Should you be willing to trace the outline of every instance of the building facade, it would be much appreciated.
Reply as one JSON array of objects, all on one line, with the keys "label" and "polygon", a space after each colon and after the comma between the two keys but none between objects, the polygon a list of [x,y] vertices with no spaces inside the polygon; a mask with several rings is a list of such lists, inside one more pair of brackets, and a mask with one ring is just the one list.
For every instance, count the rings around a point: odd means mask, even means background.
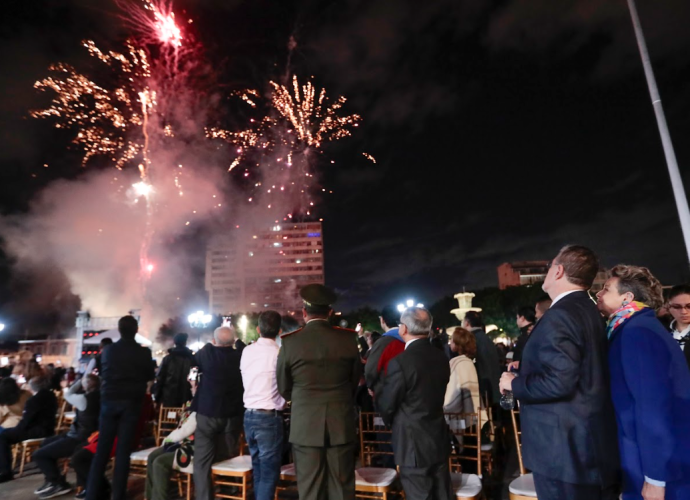
[{"label": "building facade", "polygon": [[237,312],[258,312],[269,309],[285,313],[301,310],[302,304],[298,290],[305,285],[313,283],[324,284],[324,259],[322,226],[320,222],[293,223],[272,226],[244,237],[217,237],[207,247],[205,284],[209,297],[209,309],[212,314],[229,314]]},{"label": "building facade", "polygon": [[530,285],[540,282],[543,282],[548,271],[548,261],[518,261],[520,262],[504,263],[497,267],[499,289],[504,290],[509,287],[513,286]]}]

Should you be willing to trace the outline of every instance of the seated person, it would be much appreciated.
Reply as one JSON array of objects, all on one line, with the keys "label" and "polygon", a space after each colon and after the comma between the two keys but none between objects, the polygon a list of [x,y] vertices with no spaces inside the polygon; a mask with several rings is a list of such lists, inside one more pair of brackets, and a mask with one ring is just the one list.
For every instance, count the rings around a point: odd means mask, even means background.
[{"label": "seated person", "polygon": [[[33,492],[41,499],[51,498],[65,494],[71,491],[72,487],[61,473],[58,464],[58,459],[71,457],[75,450],[87,444],[88,438],[98,429],[100,409],[100,380],[96,375],[88,374],[73,384],[70,388],[65,391],[65,400],[76,408],[76,416],[68,432],[46,439],[38,450],[34,453],[32,458],[45,477],[45,483]],[[79,392],[83,389],[83,393]]]},{"label": "seated person", "polygon": [[5,429],[14,428],[21,420],[26,402],[32,395],[30,391],[21,389],[14,378],[7,377],[0,380],[0,432]]},{"label": "seated person", "polygon": [[193,404],[187,403],[187,407],[180,421],[179,427],[165,438],[161,447],[153,451],[149,456],[147,462],[146,493],[146,500],[166,500],[168,496],[168,488],[171,475],[174,469],[192,473],[193,446],[194,442],[193,434],[196,429],[196,412],[192,410]]},{"label": "seated person", "polygon": [[0,433],[0,483],[13,479],[12,466],[11,446],[28,439],[43,438],[53,435],[55,431],[57,407],[57,399],[55,395],[50,389],[50,379],[44,376],[38,376],[29,380],[29,388],[34,395],[27,400],[22,419],[14,428],[8,429]]}]

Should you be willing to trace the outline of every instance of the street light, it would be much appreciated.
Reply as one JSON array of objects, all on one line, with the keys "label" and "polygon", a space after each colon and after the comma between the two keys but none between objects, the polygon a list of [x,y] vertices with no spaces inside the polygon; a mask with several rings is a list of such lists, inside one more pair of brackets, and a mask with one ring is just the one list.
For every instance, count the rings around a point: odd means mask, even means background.
[{"label": "street light", "polygon": [[[206,314],[200,310],[193,313],[188,316],[188,321],[191,328],[202,329],[207,327],[211,322],[214,317],[210,314]],[[203,347],[200,339],[201,335],[201,331],[198,332],[197,342],[191,345],[192,350],[198,350]]]},{"label": "street light", "polygon": [[[405,303],[398,303],[397,308],[398,312],[403,313],[406,309],[414,306],[415,302],[413,299],[407,299]],[[416,303],[416,307],[420,308],[424,308],[424,304],[420,303]]]},{"label": "street light", "polygon": [[4,330],[5,326],[5,324],[4,323],[0,323],[0,332],[2,332]]}]

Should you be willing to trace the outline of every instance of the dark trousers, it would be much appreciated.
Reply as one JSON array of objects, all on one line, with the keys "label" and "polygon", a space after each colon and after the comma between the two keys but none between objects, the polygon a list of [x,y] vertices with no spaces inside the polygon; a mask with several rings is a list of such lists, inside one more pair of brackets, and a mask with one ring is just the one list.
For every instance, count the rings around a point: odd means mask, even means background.
[{"label": "dark trousers", "polygon": [[87,500],[100,500],[99,495],[103,486],[103,478],[115,439],[118,438],[115,460],[112,495],[112,500],[125,500],[130,461],[130,457],[141,411],[142,399],[137,400],[102,401],[101,406],[99,433],[97,449],[89,475],[87,486]]},{"label": "dark trousers", "polygon": [[292,443],[294,461],[296,470],[298,491],[300,500],[355,500],[355,476],[354,472],[355,460],[355,443],[349,443],[337,446],[321,447],[304,446]]},{"label": "dark trousers", "polygon": [[213,500],[214,494],[211,478],[211,468],[213,463],[236,455],[239,436],[242,430],[242,416],[219,418],[197,414],[197,426],[194,437],[194,449],[193,472],[195,491],[195,499],[200,500]]},{"label": "dark trousers", "polygon": [[563,499],[572,500],[614,500],[618,498],[617,487],[603,488],[599,485],[574,484],[565,482],[550,478],[538,473],[533,473],[537,496],[539,500],[559,500]]},{"label": "dark trousers", "polygon": [[80,448],[74,452],[69,463],[76,473],[77,482],[77,486],[82,488],[86,487],[90,469],[94,458],[94,454],[84,448]]},{"label": "dark trousers", "polygon": [[146,495],[146,500],[166,500],[168,496],[171,475],[172,475],[175,451],[166,452],[163,446],[152,452],[148,457],[147,462]]},{"label": "dark trousers", "polygon": [[400,466],[400,477],[406,500],[455,500],[455,496],[452,489],[448,460],[430,467],[418,467]]},{"label": "dark trousers", "polygon": [[44,475],[47,482],[56,483],[64,481],[58,466],[58,460],[62,458],[67,458],[71,456],[78,447],[83,446],[84,443],[74,438],[68,437],[64,434],[58,436],[54,436],[43,441],[40,448],[32,455],[32,459]]},{"label": "dark trousers", "polygon": [[244,427],[247,444],[252,458],[254,489],[255,500],[273,500],[277,483],[280,475],[281,459],[283,443],[283,418],[281,414],[256,412],[251,410],[247,410],[244,417]]},{"label": "dark trousers", "polygon": [[11,449],[12,445],[33,437],[39,437],[37,436],[32,436],[25,432],[14,428],[9,428],[0,433],[0,474],[12,474],[12,460]]}]

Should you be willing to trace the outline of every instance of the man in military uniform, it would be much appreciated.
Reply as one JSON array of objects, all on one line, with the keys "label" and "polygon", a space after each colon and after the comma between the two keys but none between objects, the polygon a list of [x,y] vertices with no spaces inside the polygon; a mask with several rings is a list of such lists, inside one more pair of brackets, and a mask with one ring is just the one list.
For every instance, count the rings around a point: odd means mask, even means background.
[{"label": "man in military uniform", "polygon": [[312,284],[301,289],[300,294],[304,302],[303,313],[306,323],[305,327],[283,336],[277,363],[277,380],[279,392],[286,400],[291,401],[291,426],[289,440],[292,445],[300,500],[355,500],[355,442],[356,438],[354,396],[361,374],[361,364],[358,351],[356,331],[331,326],[327,319],[332,313],[331,305],[338,299],[335,293],[322,285]]}]

